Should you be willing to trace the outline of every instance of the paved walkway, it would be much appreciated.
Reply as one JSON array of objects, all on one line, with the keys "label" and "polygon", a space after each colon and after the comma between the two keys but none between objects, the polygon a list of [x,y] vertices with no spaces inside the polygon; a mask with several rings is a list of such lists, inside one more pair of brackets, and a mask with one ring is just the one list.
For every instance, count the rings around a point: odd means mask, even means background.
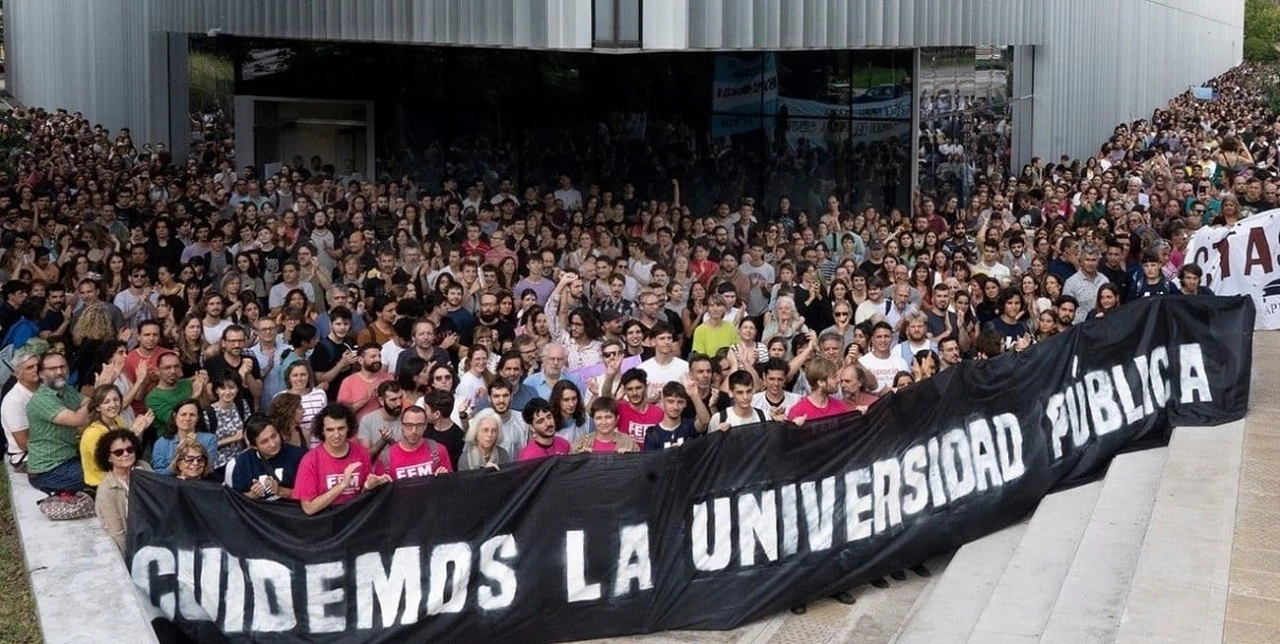
[{"label": "paved walkway", "polygon": [[1250,420],[1245,425],[1244,451],[1236,519],[1224,642],[1245,644],[1280,641],[1280,362],[1274,358],[1280,354],[1280,332],[1260,332],[1255,335],[1254,367],[1250,400]]}]

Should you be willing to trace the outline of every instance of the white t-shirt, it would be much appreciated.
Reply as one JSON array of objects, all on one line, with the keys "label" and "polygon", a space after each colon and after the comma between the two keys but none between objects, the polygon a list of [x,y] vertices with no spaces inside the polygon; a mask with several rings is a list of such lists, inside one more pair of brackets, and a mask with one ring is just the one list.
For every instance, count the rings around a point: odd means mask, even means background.
[{"label": "white t-shirt", "polygon": [[652,401],[660,398],[662,388],[669,382],[682,382],[689,370],[688,362],[677,357],[673,357],[670,362],[665,366],[658,363],[655,357],[644,361],[638,367],[647,374],[649,399]]},{"label": "white t-shirt", "polygon": [[210,344],[215,344],[220,343],[224,330],[232,324],[231,320],[222,319],[219,323],[212,327],[205,325],[202,319],[201,323],[206,342]]},{"label": "white t-shirt", "polygon": [[863,354],[859,359],[859,363],[868,369],[876,377],[877,385],[877,391],[881,391],[892,386],[895,375],[903,371],[909,371],[909,365],[905,363],[899,355],[891,350],[888,358],[882,360],[871,353]]},{"label": "white t-shirt", "polygon": [[769,418],[767,414],[753,406],[746,417],[739,416],[736,410],[732,407],[716,413],[712,417],[708,427],[708,431],[721,431],[721,425],[726,424],[731,428],[756,423],[763,422]]},{"label": "white t-shirt", "polygon": [[5,396],[0,404],[0,423],[3,427],[8,444],[8,454],[13,455],[18,455],[22,453],[14,436],[14,431],[28,431],[27,405],[33,396],[34,392],[28,390],[20,384],[15,384],[11,391]]},{"label": "white t-shirt", "polygon": [[762,391],[755,393],[752,398],[751,403],[753,407],[763,412],[767,418],[772,419],[774,409],[780,409],[784,414],[803,397],[799,394],[789,391],[783,390],[782,395],[783,399],[781,404],[777,406],[772,405],[768,400],[766,392]]},{"label": "white t-shirt", "polygon": [[459,383],[455,391],[455,399],[458,404],[468,401],[474,404],[479,403],[482,399],[487,398],[487,389],[483,380],[479,377],[468,371],[463,373],[459,378]]}]

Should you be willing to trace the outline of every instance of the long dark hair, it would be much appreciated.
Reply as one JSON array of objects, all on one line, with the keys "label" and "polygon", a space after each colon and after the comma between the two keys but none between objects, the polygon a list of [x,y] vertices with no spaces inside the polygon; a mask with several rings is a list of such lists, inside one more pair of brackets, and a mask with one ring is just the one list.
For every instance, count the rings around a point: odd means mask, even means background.
[{"label": "long dark hair", "polygon": [[562,427],[566,419],[563,415],[561,408],[561,398],[564,391],[571,390],[578,395],[578,405],[571,418],[578,425],[586,424],[586,406],[580,390],[575,384],[568,380],[561,380],[552,387],[550,401],[553,417],[557,429]]}]

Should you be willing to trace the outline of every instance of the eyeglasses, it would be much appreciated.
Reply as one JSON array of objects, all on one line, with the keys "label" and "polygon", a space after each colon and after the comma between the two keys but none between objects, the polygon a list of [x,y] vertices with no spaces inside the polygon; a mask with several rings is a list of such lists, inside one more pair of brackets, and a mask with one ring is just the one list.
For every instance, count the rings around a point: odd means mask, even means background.
[{"label": "eyeglasses", "polygon": [[205,456],[201,455],[186,455],[181,458],[181,461],[186,464],[192,464],[203,463],[207,460]]},{"label": "eyeglasses", "polygon": [[112,456],[121,457],[125,455],[136,453],[133,446],[126,446],[126,447],[109,450]]},{"label": "eyeglasses", "polygon": [[843,311],[838,311],[834,313],[835,318],[836,317],[848,317],[850,313]]},{"label": "eyeglasses", "polygon": [[433,376],[433,381],[448,381],[452,379],[451,375],[446,374],[444,375],[439,375]]}]

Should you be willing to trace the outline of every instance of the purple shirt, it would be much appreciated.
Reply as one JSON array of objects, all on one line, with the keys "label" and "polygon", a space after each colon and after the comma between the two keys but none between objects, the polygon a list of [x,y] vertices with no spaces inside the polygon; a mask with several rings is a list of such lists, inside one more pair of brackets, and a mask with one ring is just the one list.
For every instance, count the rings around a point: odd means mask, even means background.
[{"label": "purple shirt", "polygon": [[526,277],[520,280],[515,286],[513,291],[518,301],[521,293],[526,289],[531,289],[537,294],[538,304],[544,308],[556,285],[549,279],[543,278],[534,283]]}]

